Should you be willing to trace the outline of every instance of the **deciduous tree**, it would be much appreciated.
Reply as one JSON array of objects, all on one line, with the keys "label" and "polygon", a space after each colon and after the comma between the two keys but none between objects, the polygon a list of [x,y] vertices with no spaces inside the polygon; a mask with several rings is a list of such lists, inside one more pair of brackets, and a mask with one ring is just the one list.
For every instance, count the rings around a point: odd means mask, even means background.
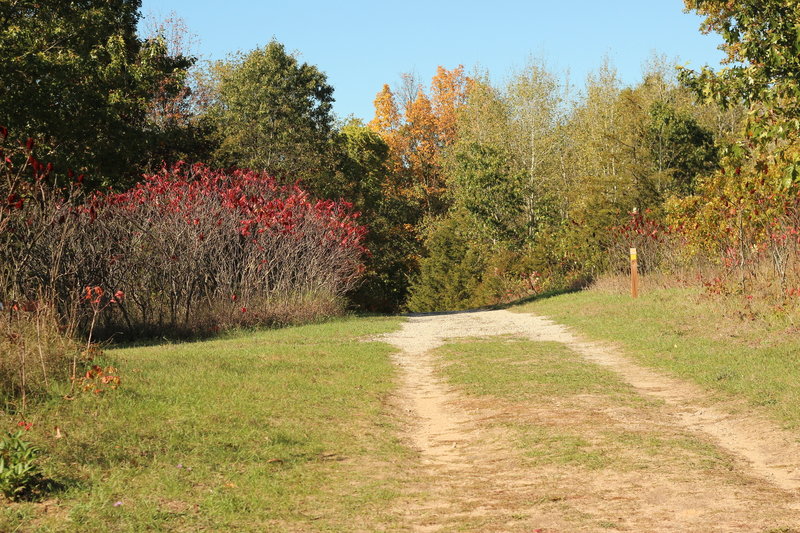
[{"label": "deciduous tree", "polygon": [[707,67],[698,72],[684,70],[682,79],[704,99],[728,106],[744,102],[750,109],[745,141],[734,149],[738,154],[747,151],[760,161],[759,166],[779,165],[783,170],[781,184],[786,187],[800,181],[800,157],[795,150],[785,149],[798,142],[800,135],[800,85],[797,78],[800,73],[800,5],[794,0],[685,0],[686,8],[706,17],[702,27],[703,32],[717,31],[725,41],[721,47],[727,55],[728,66],[717,71]]},{"label": "deciduous tree", "polygon": [[395,95],[386,84],[375,100],[376,114],[369,126],[382,135],[390,148],[395,183],[399,194],[416,200],[428,216],[443,214],[447,207],[445,195],[446,185],[442,170],[442,150],[454,142],[456,135],[455,119],[457,111],[464,104],[468,81],[463,72],[463,66],[450,70],[439,67],[432,81],[430,97],[420,86],[413,75],[403,74],[403,83],[399,90],[399,107]]},{"label": "deciduous tree", "polygon": [[300,62],[296,56],[287,52],[282,44],[273,40],[266,46],[238,56],[216,69],[220,76],[216,101],[211,113],[220,141],[217,157],[220,163],[266,171],[283,179],[304,179],[313,190],[316,182],[333,168],[330,150],[333,122],[332,112],[333,88],[328,84],[326,75],[314,66]]},{"label": "deciduous tree", "polygon": [[378,133],[356,121],[352,121],[340,129],[338,139],[342,153],[339,167],[337,192],[355,204],[355,209],[362,214],[360,222],[369,228],[364,245],[371,251],[365,262],[366,270],[361,284],[351,295],[353,303],[363,309],[386,312],[397,311],[404,302],[408,287],[408,274],[416,269],[418,242],[413,224],[419,219],[417,209],[405,197],[394,194],[394,188],[390,180],[389,147]]},{"label": "deciduous tree", "polygon": [[80,2],[66,2],[58,0],[7,0],[0,3],[0,123],[21,135],[38,138],[41,155],[58,165],[89,173],[110,185],[134,177],[157,141],[147,119],[149,105],[156,94],[178,90],[176,86],[164,87],[165,80],[183,72],[191,65],[193,59],[181,55],[170,56],[163,39],[142,40],[135,34],[141,0],[84,0]]}]

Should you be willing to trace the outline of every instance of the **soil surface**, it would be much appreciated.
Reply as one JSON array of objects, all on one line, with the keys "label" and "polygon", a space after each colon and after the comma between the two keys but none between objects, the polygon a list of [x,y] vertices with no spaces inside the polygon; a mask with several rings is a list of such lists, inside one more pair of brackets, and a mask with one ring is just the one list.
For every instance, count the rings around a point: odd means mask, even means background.
[{"label": "soil surface", "polygon": [[[500,310],[410,316],[399,331],[379,338],[397,347],[396,364],[402,369],[402,385],[395,400],[403,415],[404,438],[419,454],[416,471],[409,474],[408,496],[396,511],[405,530],[426,531],[800,531],[800,436],[781,429],[776,423],[747,412],[741,405],[716,404],[698,387],[637,365],[613,347],[583,340],[566,328],[542,317]],[[545,401],[511,405],[501,399],[471,396],[443,381],[439,369],[441,364],[432,350],[456,338],[510,335],[565,344],[591,363],[612,370],[648,401],[621,403],[602,395],[585,395],[564,401]],[[567,430],[593,442],[601,432],[618,431],[631,435],[658,433],[661,442],[685,443],[672,449],[648,449],[635,439],[618,445],[626,460],[595,469],[569,464],[543,464],[527,459],[508,431],[509,424],[523,421],[554,433]]]}]

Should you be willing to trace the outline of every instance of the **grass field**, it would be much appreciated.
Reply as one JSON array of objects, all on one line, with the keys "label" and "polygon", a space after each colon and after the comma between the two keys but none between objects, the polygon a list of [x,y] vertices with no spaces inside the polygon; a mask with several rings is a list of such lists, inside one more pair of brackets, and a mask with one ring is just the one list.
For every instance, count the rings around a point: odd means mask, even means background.
[{"label": "grass field", "polygon": [[[427,497],[423,480],[448,481],[432,471],[423,478],[419,454],[408,447],[406,420],[389,400],[400,384],[389,345],[361,339],[397,328],[403,319],[396,317],[344,318],[316,325],[231,334],[214,340],[109,349],[103,357],[119,368],[123,386],[100,395],[81,393],[72,400],[57,399],[31,408],[28,419],[34,425],[26,437],[43,448],[42,471],[61,486],[42,500],[0,505],[0,531],[304,531],[403,530],[403,506]],[[630,481],[659,485],[681,506],[684,488],[707,487],[709,506],[717,491],[752,483],[731,473],[731,458],[704,439],[672,427],[662,418],[660,401],[645,399],[608,369],[589,363],[566,346],[511,337],[455,340],[435,350],[441,377],[489,414],[483,422],[506,437],[521,477],[535,479],[542,496],[532,507],[587,527],[605,528],[624,523],[611,516],[628,500],[606,505],[605,490],[625,492]],[[741,398],[791,427],[800,427],[800,342],[789,319],[736,313],[733,305],[683,289],[647,290],[637,301],[615,291],[596,289],[534,301],[511,309],[549,316],[587,337],[615,342],[636,361],[695,382],[723,398]],[[587,480],[605,480],[609,488],[586,486]],[[4,429],[13,429],[20,418],[7,416]]]},{"label": "grass field", "polygon": [[[64,486],[44,502],[12,504],[0,509],[0,531],[112,531],[335,530],[345,530],[353,523],[382,523],[395,495],[395,480],[408,452],[397,442],[397,432],[384,407],[385,396],[395,385],[395,372],[389,360],[390,348],[382,343],[360,342],[358,338],[397,328],[399,318],[352,319],[279,330],[236,334],[218,340],[109,350],[106,356],[120,368],[122,387],[103,396],[82,394],[72,401],[57,401],[34,410],[29,438],[45,449],[43,471]],[[64,437],[55,439],[56,425]]]},{"label": "grass field", "polygon": [[753,314],[747,310],[741,299],[704,296],[693,289],[647,289],[636,301],[622,291],[594,289],[534,301],[511,309],[520,312],[530,312],[547,316],[558,322],[574,327],[576,331],[590,338],[615,342],[639,362],[697,383],[725,398],[744,398],[752,407],[762,408],[771,416],[791,428],[800,427],[800,335],[790,316],[778,314]]}]

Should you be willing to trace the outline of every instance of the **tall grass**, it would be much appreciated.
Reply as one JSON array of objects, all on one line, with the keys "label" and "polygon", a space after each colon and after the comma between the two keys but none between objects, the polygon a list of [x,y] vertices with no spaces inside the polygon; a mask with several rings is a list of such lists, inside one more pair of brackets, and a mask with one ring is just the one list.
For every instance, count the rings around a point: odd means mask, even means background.
[{"label": "tall grass", "polygon": [[4,401],[3,410],[24,412],[28,401],[31,397],[39,398],[51,391],[51,387],[68,383],[73,371],[73,364],[80,355],[81,346],[69,329],[61,324],[60,318],[53,307],[40,300],[23,304],[13,304],[8,308],[4,309],[0,321],[0,399]]}]

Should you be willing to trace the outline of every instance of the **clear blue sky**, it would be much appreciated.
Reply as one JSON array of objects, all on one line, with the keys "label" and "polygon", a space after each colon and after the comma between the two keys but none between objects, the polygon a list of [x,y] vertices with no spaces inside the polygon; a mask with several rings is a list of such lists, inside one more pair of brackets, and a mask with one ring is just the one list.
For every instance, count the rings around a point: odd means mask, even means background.
[{"label": "clear blue sky", "polygon": [[717,66],[723,54],[716,49],[721,41],[717,35],[702,35],[698,30],[701,18],[683,12],[683,0],[516,0],[461,1],[441,0],[386,2],[373,0],[307,1],[203,0],[143,0],[142,13],[163,17],[174,11],[199,39],[198,55],[206,59],[221,59],[230,53],[266,45],[273,37],[327,74],[335,93],[335,111],[341,118],[351,114],[369,121],[372,115],[372,101],[385,82],[395,86],[401,73],[414,71],[427,86],[438,65],[452,68],[462,63],[468,69],[476,65],[489,70],[494,81],[502,82],[515,68],[523,65],[530,54],[543,59],[556,73],[569,69],[571,81],[580,87],[587,74],[598,67],[607,54],[625,83],[635,83],[641,76],[643,63],[656,52],[696,68],[705,64]]}]

